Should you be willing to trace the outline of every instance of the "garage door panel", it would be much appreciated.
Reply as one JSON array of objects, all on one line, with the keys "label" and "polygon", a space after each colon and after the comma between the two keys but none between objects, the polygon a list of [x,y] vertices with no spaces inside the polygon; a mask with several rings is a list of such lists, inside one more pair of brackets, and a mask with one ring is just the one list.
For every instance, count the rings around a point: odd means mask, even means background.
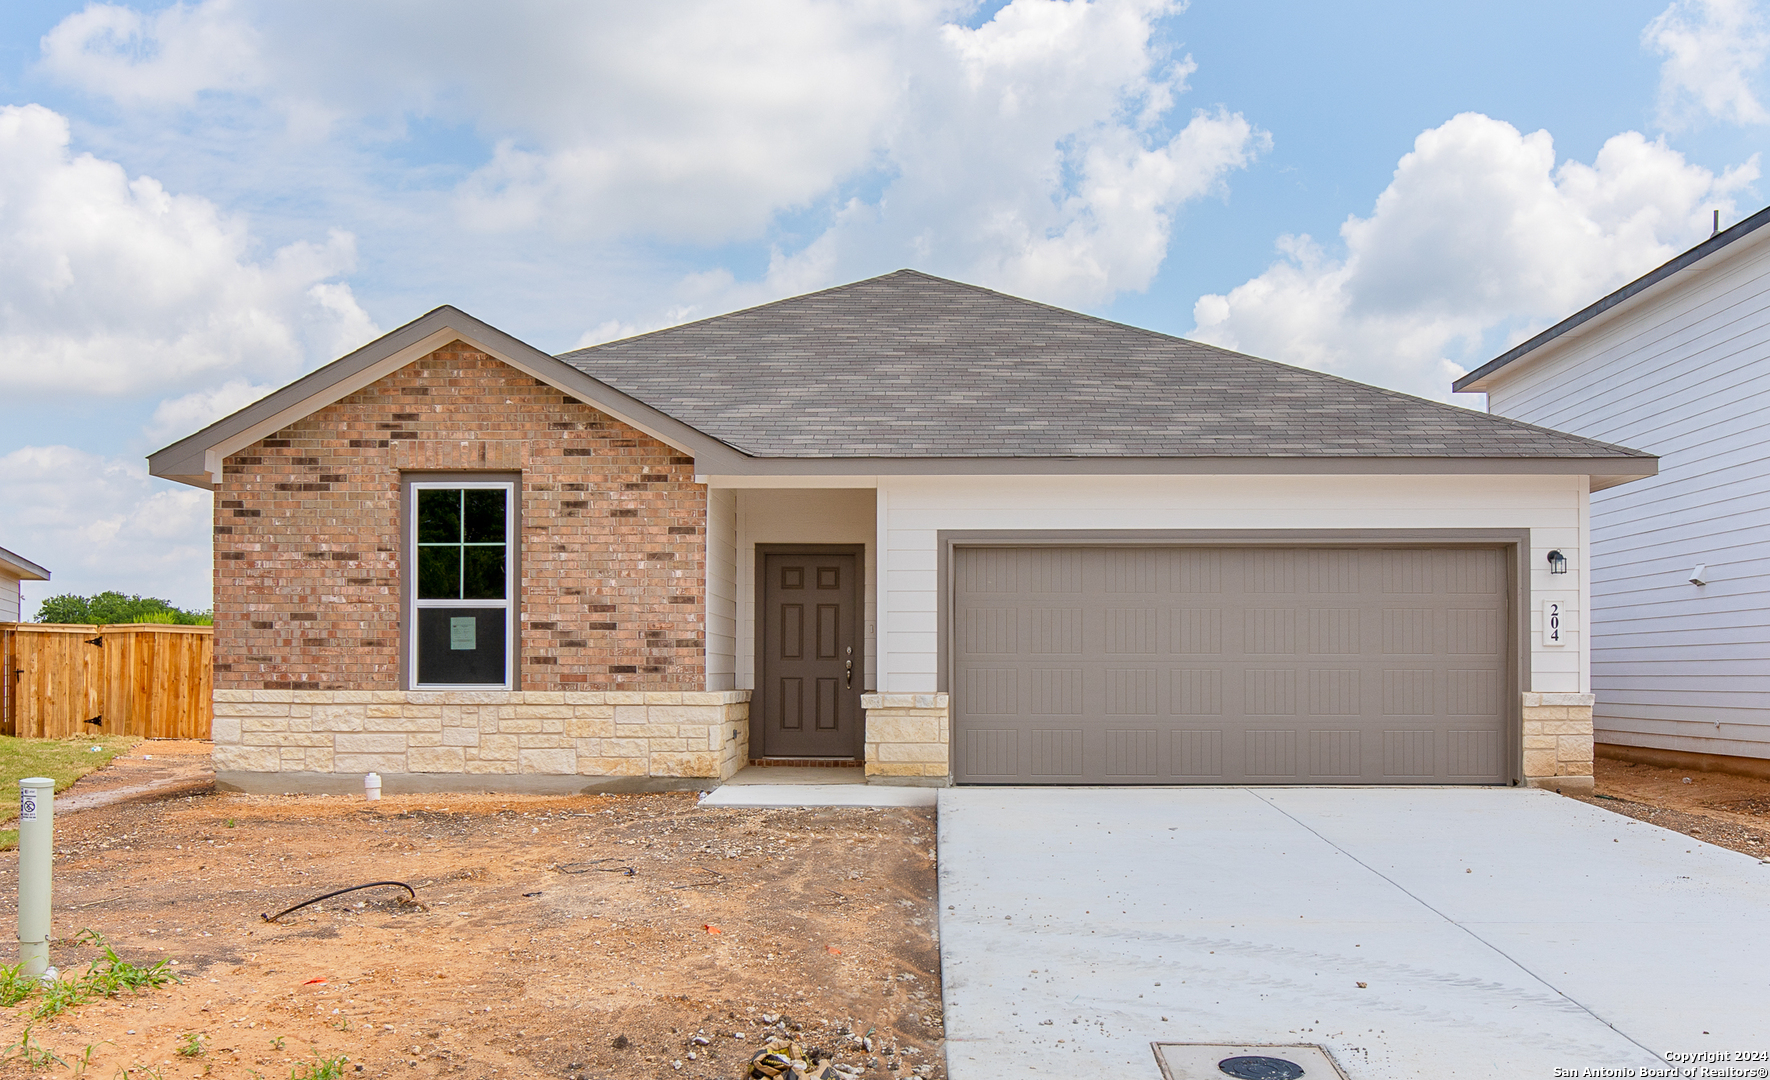
[{"label": "garage door panel", "polygon": [[1177,782],[1222,782],[1224,778],[1224,731],[1220,728],[1178,728],[1170,730],[1168,738],[1169,752],[1169,776]]},{"label": "garage door panel", "polygon": [[1030,685],[1031,714],[1047,716],[1081,716],[1086,713],[1085,694],[1086,670],[1081,668],[1038,668],[1026,674]]},{"label": "garage door panel", "polygon": [[1080,782],[1087,779],[1085,766],[1088,756],[1085,752],[1086,731],[1080,727],[1035,727],[1028,732],[1029,770],[1035,780]]},{"label": "garage door panel", "polygon": [[1085,614],[1081,608],[1043,606],[1026,613],[1029,630],[1030,651],[1035,655],[1050,656],[1080,656],[1084,651]]},{"label": "garage door panel", "polygon": [[1310,780],[1357,780],[1363,778],[1363,746],[1364,732],[1357,729],[1317,729],[1308,731],[1308,750],[1307,773]]},{"label": "garage door panel", "polygon": [[1501,767],[1501,746],[1499,733],[1490,727],[1465,730],[1451,730],[1444,735],[1447,746],[1447,772],[1455,778],[1483,778],[1497,773]]},{"label": "garage door panel", "polygon": [[1295,780],[1298,776],[1298,732],[1293,728],[1257,728],[1244,730],[1244,771],[1248,777],[1269,780]]},{"label": "garage door panel", "polygon": [[1104,715],[1113,717],[1132,716],[1156,716],[1159,711],[1158,699],[1159,671],[1153,668],[1116,668],[1104,670]]},{"label": "garage door panel", "polygon": [[1104,730],[1105,776],[1109,782],[1116,779],[1155,779],[1161,775],[1161,730],[1154,727],[1109,727]]},{"label": "garage door panel", "polygon": [[1414,729],[1400,728],[1384,730],[1383,735],[1383,777],[1393,781],[1419,780],[1433,777],[1437,772],[1435,746],[1437,733],[1430,729]]},{"label": "garage door panel", "polygon": [[961,548],[954,554],[953,673],[956,772],[960,782],[1092,783],[1502,782],[1507,765],[1504,702],[1509,675],[1505,557],[1494,549],[1084,548]]},{"label": "garage door panel", "polygon": [[1018,716],[1021,712],[1021,696],[1019,692],[1022,673],[1017,667],[972,666],[963,671],[962,694],[967,702],[966,713],[981,716]]},{"label": "garage door panel", "polygon": [[1010,781],[1021,779],[1027,772],[1020,760],[1020,729],[1011,727],[970,726],[956,733],[957,750],[965,761],[968,778],[985,781],[993,780]]},{"label": "garage door panel", "polygon": [[1291,716],[1297,713],[1297,672],[1293,667],[1277,668],[1253,668],[1244,670],[1244,690],[1240,712],[1249,717]]},{"label": "garage door panel", "polygon": [[1051,596],[1066,596],[1084,593],[1085,550],[1077,549],[1046,548],[1023,551],[1026,557],[1026,570],[1032,591],[1036,594]]},{"label": "garage door panel", "polygon": [[[1170,631],[1167,638],[1168,651],[1172,654],[1190,656],[1208,656],[1221,654],[1224,650],[1226,612],[1218,607],[1205,608],[1185,606],[1178,606],[1169,611]],[[1184,605],[1190,597],[1179,600]]]}]

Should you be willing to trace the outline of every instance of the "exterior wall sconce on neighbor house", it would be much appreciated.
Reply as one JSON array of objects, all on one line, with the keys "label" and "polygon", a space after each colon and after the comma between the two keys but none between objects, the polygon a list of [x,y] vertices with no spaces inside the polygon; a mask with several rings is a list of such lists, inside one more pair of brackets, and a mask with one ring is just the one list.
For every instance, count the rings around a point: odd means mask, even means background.
[{"label": "exterior wall sconce on neighbor house", "polygon": [[1548,552],[1547,559],[1550,573],[1558,575],[1568,573],[1568,562],[1566,557],[1559,549]]}]

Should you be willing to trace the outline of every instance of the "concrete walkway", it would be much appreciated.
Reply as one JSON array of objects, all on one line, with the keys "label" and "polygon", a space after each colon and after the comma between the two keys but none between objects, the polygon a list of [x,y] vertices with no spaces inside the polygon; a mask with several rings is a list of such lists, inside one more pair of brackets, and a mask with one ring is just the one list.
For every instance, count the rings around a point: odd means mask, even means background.
[{"label": "concrete walkway", "polygon": [[939,801],[941,941],[950,1073],[953,1080],[1022,1076],[1159,1077],[1150,1043],[1320,1044],[1351,1080],[1427,1077],[1550,1078],[1560,1069],[1663,1067],[1665,1052],[1770,1051],[1770,864],[1548,793],[1513,789],[959,789],[942,790]]},{"label": "concrete walkway", "polygon": [[205,740],[145,740],[128,753],[117,756],[106,766],[82,777],[56,797],[56,814],[61,815],[129,802],[164,799],[214,790],[214,772],[211,754],[212,744]]}]

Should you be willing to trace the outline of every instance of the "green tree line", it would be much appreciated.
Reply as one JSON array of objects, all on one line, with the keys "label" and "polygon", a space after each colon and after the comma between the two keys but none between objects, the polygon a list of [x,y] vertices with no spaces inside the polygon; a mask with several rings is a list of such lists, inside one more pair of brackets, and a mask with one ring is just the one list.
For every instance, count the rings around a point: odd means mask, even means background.
[{"label": "green tree line", "polygon": [[89,597],[67,594],[47,598],[39,607],[34,621],[41,623],[64,623],[105,625],[135,623],[186,625],[212,625],[212,614],[208,611],[190,611],[178,608],[164,599],[108,591]]}]

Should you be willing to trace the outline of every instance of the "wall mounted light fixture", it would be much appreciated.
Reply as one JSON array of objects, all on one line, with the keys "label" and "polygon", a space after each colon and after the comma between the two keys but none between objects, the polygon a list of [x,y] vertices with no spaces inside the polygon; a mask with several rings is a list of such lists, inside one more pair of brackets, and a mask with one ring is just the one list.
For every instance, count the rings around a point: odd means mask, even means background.
[{"label": "wall mounted light fixture", "polygon": [[1701,586],[1706,584],[1705,574],[1706,572],[1706,563],[1699,564],[1691,571],[1689,579],[1690,583]]},{"label": "wall mounted light fixture", "polygon": [[1549,551],[1547,558],[1550,574],[1566,574],[1568,570],[1567,557],[1558,549]]}]

